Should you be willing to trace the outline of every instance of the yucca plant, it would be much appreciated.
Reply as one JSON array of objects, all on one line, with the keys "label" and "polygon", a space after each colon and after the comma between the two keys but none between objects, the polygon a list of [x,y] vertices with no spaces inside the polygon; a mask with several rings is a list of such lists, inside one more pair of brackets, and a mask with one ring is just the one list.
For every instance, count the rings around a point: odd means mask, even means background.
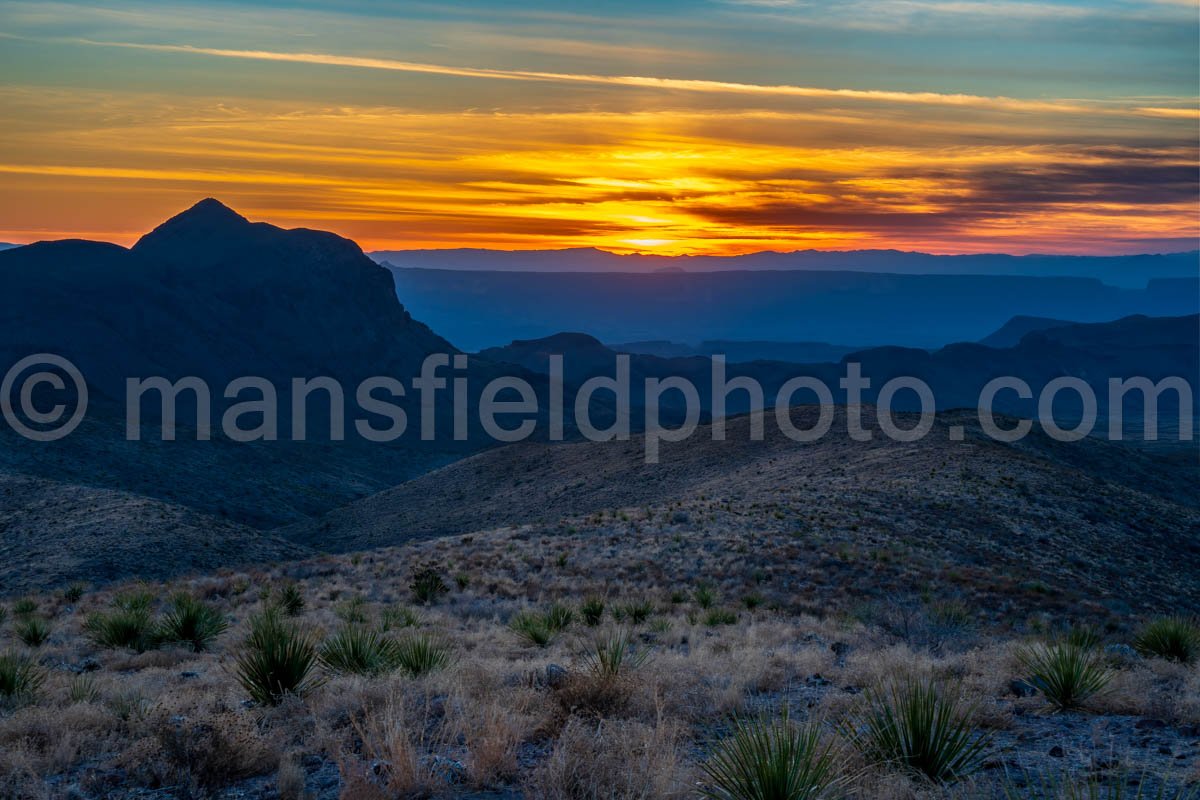
[{"label": "yucca plant", "polygon": [[586,625],[593,627],[598,626],[602,619],[605,609],[605,602],[603,598],[597,597],[589,597],[585,599],[580,608],[580,612]]},{"label": "yucca plant", "polygon": [[565,605],[557,603],[549,608],[544,616],[545,621],[548,628],[555,632],[560,632],[566,629],[573,623],[575,616],[574,610]]},{"label": "yucca plant", "polygon": [[384,632],[397,628],[417,627],[420,623],[420,616],[410,608],[403,606],[385,608],[380,615],[380,629]]},{"label": "yucca plant", "polygon": [[396,650],[399,669],[411,677],[419,677],[449,666],[452,660],[452,655],[449,645],[431,635],[417,633],[398,640]]},{"label": "yucca plant", "polygon": [[117,608],[109,612],[98,612],[89,616],[85,623],[85,630],[94,643],[105,648],[124,648],[141,652],[154,647],[156,643],[149,608]]},{"label": "yucca plant", "polygon": [[538,647],[546,647],[556,638],[558,631],[551,629],[544,616],[535,612],[521,612],[513,617],[510,621],[508,627],[524,641]]},{"label": "yucca plant", "polygon": [[1106,777],[1094,775],[1057,777],[1049,773],[1038,775],[1027,774],[1019,784],[1010,779],[1006,780],[1003,787],[1004,795],[1007,800],[1020,800],[1034,796],[1042,800],[1200,800],[1200,787],[1182,788],[1171,790],[1161,781],[1149,781],[1146,775],[1132,776],[1122,771]]},{"label": "yucca plant", "polygon": [[30,699],[38,692],[45,680],[45,674],[32,658],[14,653],[0,654],[0,698],[7,702],[11,702]]},{"label": "yucca plant", "polygon": [[1017,657],[1022,667],[1028,674],[1030,683],[1044,694],[1049,702],[1060,712],[1077,708],[1091,697],[1104,690],[1112,678],[1112,674],[1105,665],[1102,655],[1095,649],[1074,645],[1064,641],[1045,645],[1037,645],[1019,650]]},{"label": "yucca plant", "polygon": [[262,705],[277,705],[288,695],[303,696],[318,686],[320,682],[314,674],[317,658],[317,647],[311,635],[292,622],[284,619],[278,612],[273,610],[254,617],[251,622],[251,631],[244,644],[244,649],[237,661],[236,670],[237,679],[254,701]]},{"label": "yucca plant", "polygon": [[286,615],[294,617],[300,615],[304,610],[306,602],[302,591],[296,582],[288,582],[279,588],[277,605]]},{"label": "yucca plant", "polygon": [[644,623],[654,612],[654,606],[651,601],[642,599],[619,605],[614,610],[614,617],[619,622],[628,621],[635,625]]},{"label": "yucca plant", "polygon": [[717,599],[715,590],[709,584],[698,584],[693,593],[693,598],[695,602],[701,609],[706,610],[712,608],[715,604]]},{"label": "yucca plant", "polygon": [[731,625],[736,624],[738,617],[736,613],[727,609],[712,609],[705,615],[704,624],[709,627],[714,627],[722,625]]},{"label": "yucca plant", "polygon": [[25,617],[36,613],[38,607],[36,601],[30,598],[21,598],[14,602],[12,607],[13,613],[16,617]]},{"label": "yucca plant", "polygon": [[332,672],[377,676],[392,671],[400,664],[396,642],[380,632],[355,625],[347,625],[322,644],[319,656],[321,663]]},{"label": "yucca plant", "polygon": [[132,611],[149,611],[157,599],[153,592],[147,589],[135,589],[118,594],[113,600],[113,606],[119,610]]},{"label": "yucca plant", "polygon": [[786,714],[774,721],[766,718],[737,722],[733,735],[722,742],[702,767],[706,780],[701,790],[702,796],[714,800],[823,800],[842,796],[845,779],[839,773],[837,757],[830,744],[824,741],[818,726],[793,724]]},{"label": "yucca plant", "polygon": [[74,604],[78,602],[83,596],[86,587],[81,583],[73,583],[63,590],[63,599],[68,603]]},{"label": "yucca plant", "polygon": [[359,595],[356,595],[339,604],[335,610],[335,614],[345,623],[349,625],[363,625],[367,623],[368,617],[366,599]]},{"label": "yucca plant", "polygon": [[81,674],[73,677],[69,687],[68,695],[71,703],[96,703],[100,697],[100,692],[95,679],[91,675]]},{"label": "yucca plant", "polygon": [[28,616],[17,621],[14,626],[14,633],[24,644],[32,648],[40,647],[49,637],[51,629],[49,623],[41,617],[35,616]]},{"label": "yucca plant", "polygon": [[449,590],[440,573],[433,567],[426,567],[414,572],[410,588],[415,600],[422,604],[428,605],[436,602],[442,595],[446,594]]},{"label": "yucca plant", "polygon": [[1068,644],[1087,650],[1097,649],[1103,641],[1101,634],[1095,628],[1085,625],[1081,625],[1070,628],[1063,640]]},{"label": "yucca plant", "polygon": [[625,631],[613,631],[596,637],[590,644],[589,649],[583,654],[582,661],[590,673],[601,678],[615,678],[641,666],[648,659],[649,651],[635,648],[632,635]]},{"label": "yucca plant", "polygon": [[155,635],[159,642],[186,644],[195,654],[205,651],[212,642],[229,628],[227,620],[217,609],[190,595],[180,594],[174,597],[170,607],[157,627]]},{"label": "yucca plant", "polygon": [[848,739],[870,760],[889,764],[939,783],[947,783],[968,775],[979,768],[991,738],[979,732],[971,721],[973,709],[962,705],[955,691],[944,691],[931,679],[923,680],[910,679],[891,683],[882,690],[868,690],[865,709],[849,717],[842,729]]},{"label": "yucca plant", "polygon": [[1196,663],[1200,656],[1200,624],[1197,620],[1181,616],[1158,618],[1144,627],[1135,640],[1134,647],[1141,654],[1148,657],[1158,657],[1189,665]]}]

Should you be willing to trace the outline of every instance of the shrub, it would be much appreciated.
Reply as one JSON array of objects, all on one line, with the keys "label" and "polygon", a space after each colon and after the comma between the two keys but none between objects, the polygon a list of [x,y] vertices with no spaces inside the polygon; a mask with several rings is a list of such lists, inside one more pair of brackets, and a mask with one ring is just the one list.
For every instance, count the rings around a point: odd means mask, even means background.
[{"label": "shrub", "polygon": [[605,609],[605,602],[602,598],[596,597],[590,597],[585,599],[581,606],[580,611],[586,625],[593,627],[597,626],[600,622],[603,616]]},{"label": "shrub", "polygon": [[892,764],[911,773],[924,776],[936,782],[949,782],[972,773],[979,767],[990,738],[978,733],[970,719],[972,710],[963,707],[955,696],[939,690],[933,680],[908,680],[890,684],[884,691],[870,691],[866,694],[867,708],[857,715],[851,715],[843,729],[848,739],[869,759]]},{"label": "shrub", "polygon": [[549,608],[545,615],[545,621],[548,628],[554,632],[561,632],[570,626],[574,620],[574,611],[565,605],[556,603]]},{"label": "shrub", "polygon": [[708,610],[714,606],[716,602],[716,594],[714,589],[708,584],[699,584],[694,591],[693,598],[697,606],[704,610]]},{"label": "shrub", "polygon": [[701,766],[708,783],[701,790],[702,796],[716,800],[814,800],[839,796],[844,780],[839,774],[836,757],[829,744],[823,744],[819,727],[815,725],[793,725],[785,714],[780,720],[739,721],[732,736],[721,743],[713,755]]},{"label": "shrub", "polygon": [[380,627],[382,631],[387,632],[394,628],[417,627],[420,623],[420,619],[417,613],[410,608],[402,606],[384,609],[380,617]]},{"label": "shrub", "polygon": [[246,639],[243,652],[237,660],[236,675],[239,682],[255,702],[264,705],[278,705],[288,694],[302,696],[315,688],[320,682],[312,676],[317,659],[316,645],[310,634],[303,631],[294,623],[285,620],[277,613],[269,611],[252,619],[250,635]]},{"label": "shrub", "polygon": [[1156,619],[1146,626],[1135,639],[1134,646],[1139,653],[1148,657],[1158,657],[1189,665],[1196,663],[1200,656],[1200,625],[1196,620],[1179,616]]},{"label": "shrub", "polygon": [[1102,636],[1095,628],[1085,625],[1072,627],[1063,639],[1068,644],[1086,650],[1091,650],[1099,647],[1102,642]]},{"label": "shrub", "polygon": [[179,594],[174,597],[170,607],[159,624],[156,633],[157,640],[164,643],[178,643],[188,645],[194,653],[200,653],[207,649],[210,644],[228,628],[228,622],[218,610],[187,594]]},{"label": "shrub", "polygon": [[144,611],[149,612],[156,600],[156,596],[150,591],[146,589],[137,589],[118,594],[113,601],[113,606],[119,610],[130,611]]},{"label": "shrub", "polygon": [[85,586],[80,583],[74,583],[63,590],[63,599],[68,603],[73,604],[78,602],[82,597],[85,591]]},{"label": "shrub", "polygon": [[444,643],[431,636],[423,634],[415,634],[400,640],[397,644],[397,658],[399,668],[411,677],[419,677],[444,668],[451,663],[451,649]]},{"label": "shrub", "polygon": [[753,611],[760,607],[763,603],[764,599],[761,594],[755,593],[747,594],[743,599],[743,603],[748,611]]},{"label": "shrub", "polygon": [[714,627],[721,625],[732,625],[736,623],[738,619],[737,614],[731,610],[723,609],[712,609],[706,615],[704,619],[705,626]]},{"label": "shrub", "polygon": [[654,611],[654,606],[652,602],[648,600],[638,600],[617,606],[614,610],[614,617],[619,623],[628,620],[635,625],[644,623]]},{"label": "shrub", "polygon": [[632,637],[627,631],[614,631],[595,638],[583,656],[583,664],[596,677],[616,677],[640,666],[648,659],[649,651],[635,649]]},{"label": "shrub", "polygon": [[303,593],[299,586],[294,582],[288,582],[279,589],[278,607],[288,616],[294,617],[300,615],[304,610],[306,603]]},{"label": "shrub", "polygon": [[544,616],[534,612],[521,612],[513,617],[509,623],[509,628],[527,643],[540,647],[547,647],[558,634],[548,626]]},{"label": "shrub", "polygon": [[70,702],[75,704],[84,703],[96,703],[99,699],[100,693],[95,680],[91,675],[81,674],[73,677],[69,687],[68,695]]},{"label": "shrub", "polygon": [[12,609],[13,613],[17,617],[23,617],[33,615],[37,610],[37,602],[30,598],[22,598],[14,602]]},{"label": "shrub", "polygon": [[460,572],[455,575],[454,578],[455,583],[459,591],[464,591],[469,587],[471,579],[467,573]]},{"label": "shrub", "polygon": [[396,642],[381,633],[355,625],[347,625],[322,644],[319,657],[322,664],[333,672],[376,676],[394,670],[399,664]]},{"label": "shrub", "polygon": [[434,603],[449,590],[439,572],[434,567],[424,567],[414,573],[410,587],[413,596],[416,601],[426,605]]},{"label": "shrub", "polygon": [[85,631],[96,645],[110,649],[123,648],[142,652],[155,646],[153,626],[148,608],[117,608],[108,613],[98,612],[89,616],[85,623]]},{"label": "shrub", "polygon": [[1059,643],[1029,647],[1018,652],[1018,659],[1023,668],[1029,675],[1029,682],[1043,693],[1052,705],[1060,711],[1078,708],[1089,698],[1105,689],[1113,674],[1104,666],[1103,658],[1097,651],[1065,642]]},{"label": "shrub", "polygon": [[0,654],[0,697],[8,702],[30,699],[38,692],[45,680],[45,674],[32,658],[14,653]]},{"label": "shrub", "polygon": [[335,613],[344,622],[350,625],[363,625],[367,623],[366,600],[361,596],[356,595],[350,598],[336,608]]},{"label": "shrub", "polygon": [[17,621],[14,626],[14,634],[27,646],[34,648],[41,646],[48,639],[50,632],[50,626],[42,617],[28,616]]}]

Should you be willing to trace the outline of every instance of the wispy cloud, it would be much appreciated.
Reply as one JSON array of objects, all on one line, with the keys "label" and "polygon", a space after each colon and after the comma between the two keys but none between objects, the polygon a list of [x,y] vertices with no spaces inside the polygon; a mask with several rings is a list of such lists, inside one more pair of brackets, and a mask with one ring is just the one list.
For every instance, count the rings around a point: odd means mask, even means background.
[{"label": "wispy cloud", "polygon": [[568,83],[632,87],[673,91],[732,94],[985,108],[1021,112],[1082,113],[1121,113],[1124,109],[1067,99],[1045,100],[957,93],[813,87],[785,84],[762,84],[713,80],[647,76],[611,75],[455,66],[390,59],[325,53],[230,49],[168,44],[101,41],[79,39],[79,43],[88,45],[239,59],[307,64],[496,80]]}]

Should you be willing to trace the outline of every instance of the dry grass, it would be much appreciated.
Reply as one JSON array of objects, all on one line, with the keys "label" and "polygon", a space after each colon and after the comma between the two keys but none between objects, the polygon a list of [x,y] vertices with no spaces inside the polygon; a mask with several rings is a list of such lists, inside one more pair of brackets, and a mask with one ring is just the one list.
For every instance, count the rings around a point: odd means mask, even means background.
[{"label": "dry grass", "polygon": [[[967,782],[934,789],[848,754],[844,766],[854,798],[998,797],[996,784],[1009,764],[1042,772],[1051,744],[1068,738],[1076,762],[1118,756],[1182,782],[1189,776],[1187,762],[1173,757],[1190,746],[1180,727],[1200,723],[1200,680],[1194,667],[1137,657],[1117,669],[1112,688],[1088,713],[1046,717],[1041,698],[1014,698],[1007,685],[1021,674],[1015,654],[1025,640],[1002,629],[976,627],[932,640],[910,636],[848,609],[817,617],[773,600],[795,585],[779,572],[760,581],[714,547],[692,552],[693,578],[666,577],[635,548],[621,548],[604,536],[560,560],[563,543],[519,529],[405,548],[148,585],[90,591],[70,606],[49,595],[34,598],[55,632],[35,653],[47,677],[37,696],[0,714],[0,797],[51,797],[67,786],[84,798],[110,797],[115,790],[172,786],[202,795],[233,786],[250,797],[302,797],[314,763],[326,764],[346,798],[465,794],[502,789],[545,798],[675,798],[693,793],[707,752],[728,733],[730,715],[778,714],[785,706],[796,720],[820,719],[831,731],[860,706],[863,691],[901,674],[955,683],[976,711],[975,724],[998,735],[991,766]],[[321,640],[342,628],[349,604],[368,627],[409,617],[411,563],[437,563],[447,576],[463,573],[471,579],[414,616],[415,625],[391,633],[435,635],[454,655],[448,667],[416,678],[394,671],[375,676],[324,674],[325,684],[304,698],[289,697],[274,708],[250,706],[233,673],[251,619],[275,601],[279,587],[293,581],[306,600],[295,620]],[[134,587],[152,593],[156,615],[180,589],[209,602],[230,624],[205,653],[178,646],[139,653],[98,647],[85,635],[85,619]],[[649,599],[653,610],[643,624],[624,623],[630,648],[646,654],[613,672],[595,669],[587,651],[612,629],[609,615],[594,629],[578,619],[544,649],[524,646],[507,626],[514,615],[562,603],[575,608],[589,596],[606,596],[609,609],[637,596]],[[708,626],[691,590],[700,579],[717,586],[718,604],[757,590],[767,602],[729,625]],[[1164,721],[1170,741],[1139,746],[1133,724],[1142,717]],[[630,523],[662,512],[628,509]],[[673,559],[682,560],[671,540],[662,544]],[[1106,735],[1078,733],[1094,722]],[[1169,756],[1153,754],[1159,745],[1174,748]]]}]

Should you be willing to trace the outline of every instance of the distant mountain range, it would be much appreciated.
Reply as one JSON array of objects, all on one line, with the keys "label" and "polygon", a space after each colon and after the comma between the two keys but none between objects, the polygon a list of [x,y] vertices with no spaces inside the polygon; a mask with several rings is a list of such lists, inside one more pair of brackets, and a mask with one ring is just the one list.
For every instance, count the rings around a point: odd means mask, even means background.
[{"label": "distant mountain range", "polygon": [[[329,233],[252,223],[215,200],[205,200],[154,229],[131,248],[77,240],[42,243],[0,251],[0,371],[29,353],[58,353],[74,361],[87,377],[93,400],[85,423],[67,439],[49,444],[26,441],[0,423],[0,584],[12,587],[61,582],[86,574],[99,582],[127,574],[158,576],[246,561],[297,557],[337,535],[341,520],[321,515],[419,476],[430,476],[399,495],[427,505],[440,468],[457,461],[452,486],[466,486],[472,464],[487,465],[523,495],[524,460],[479,453],[495,444],[472,426],[463,441],[450,436],[450,393],[435,395],[438,435],[429,443],[411,434],[386,446],[353,439],[238,443],[218,435],[198,443],[185,420],[177,442],[125,440],[123,388],[126,377],[202,377],[212,386],[215,413],[236,401],[219,391],[234,377],[262,376],[280,388],[281,431],[287,431],[288,383],[294,377],[331,376],[346,386],[379,374],[410,382],[426,355],[520,339],[474,356],[462,375],[475,392],[494,376],[521,376],[545,398],[548,354],[566,355],[568,410],[579,382],[611,371],[617,350],[602,343],[660,339],[696,343],[691,352],[633,355],[634,377],[691,377],[710,408],[709,349],[721,348],[730,356],[729,376],[749,375],[761,380],[769,398],[790,376],[813,375],[835,388],[848,359],[862,362],[876,389],[892,375],[917,375],[931,384],[941,408],[972,405],[979,386],[994,375],[1015,374],[1038,386],[1054,376],[1077,375],[1098,388],[1111,376],[1184,374],[1195,384],[1200,345],[1196,279],[1164,278],[1143,289],[1120,289],[1086,278],[891,275],[847,272],[663,272],[643,275],[518,273],[383,269],[352,242]],[[575,489],[561,477],[549,482],[581,500],[563,508],[601,508],[621,497],[620,486]],[[722,456],[705,446],[690,452],[690,467],[723,477]],[[1054,456],[1062,463],[1077,458],[1114,475],[1122,463],[1107,450],[1100,468],[1086,446]],[[357,516],[371,541],[401,539],[406,533],[378,528],[394,517]],[[511,518],[494,501],[444,529]],[[626,447],[602,457],[616,482],[623,464],[642,457]],[[445,508],[408,509],[425,533]],[[1000,409],[1028,414],[1031,404],[1004,397]],[[612,405],[600,397],[593,420],[601,426]],[[416,420],[416,392],[396,400]],[[551,339],[509,333],[553,326]],[[727,406],[731,414],[749,407],[738,392]],[[825,454],[836,464],[843,444],[834,444]],[[664,417],[677,419],[681,408],[666,403]],[[894,346],[932,341],[931,350]],[[757,458],[738,451],[751,473]],[[634,393],[634,428],[643,419]],[[542,486],[528,500],[541,505]]]},{"label": "distant mountain range", "polygon": [[604,341],[664,340],[689,343],[707,340],[832,342],[855,349],[885,343],[909,347],[934,348],[961,341],[977,341],[1018,315],[1089,322],[1109,321],[1130,315],[1175,316],[1200,312],[1200,278],[1159,278],[1140,289],[1112,287],[1095,278],[974,275],[910,275],[840,271],[745,271],[649,273],[554,273],[392,268],[397,293],[409,310],[460,348],[473,351],[508,341],[538,339],[564,331],[584,331]]},{"label": "distant mountain range", "polygon": [[634,254],[623,255],[593,248],[555,250],[504,251],[481,249],[411,250],[388,250],[369,253],[370,258],[396,267],[477,271],[610,272],[646,273],[680,271],[697,272],[779,270],[828,270],[937,275],[998,275],[1044,277],[1086,277],[1101,280],[1111,285],[1135,288],[1144,287],[1150,278],[1197,277],[1200,266],[1200,250],[1178,253],[1105,256],[1032,255],[1018,256],[1003,254],[944,255],[890,250],[760,252],[733,256],[669,256]]}]

